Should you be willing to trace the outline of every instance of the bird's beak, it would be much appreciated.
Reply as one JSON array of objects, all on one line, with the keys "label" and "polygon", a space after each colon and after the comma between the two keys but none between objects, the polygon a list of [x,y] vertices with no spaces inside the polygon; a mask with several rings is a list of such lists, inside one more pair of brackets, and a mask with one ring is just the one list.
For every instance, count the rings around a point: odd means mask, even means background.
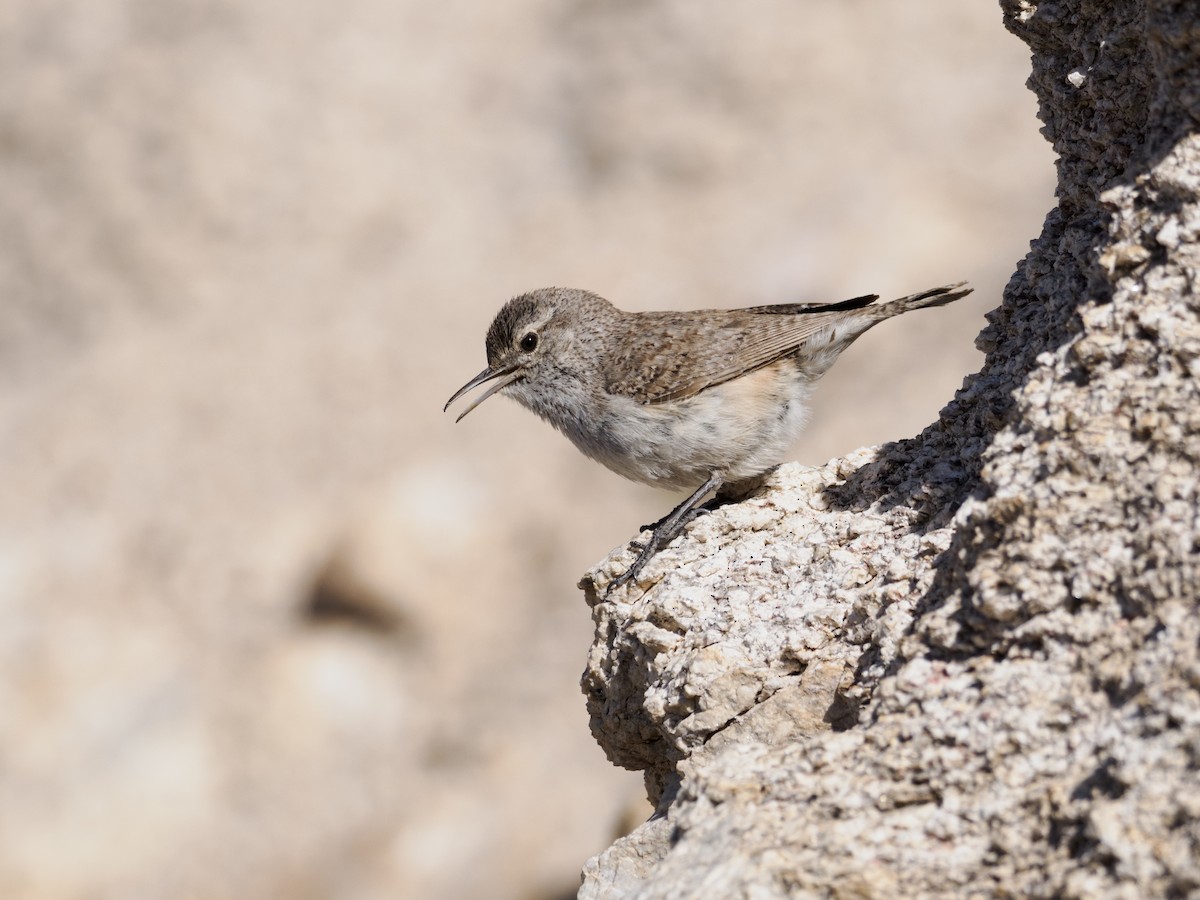
[{"label": "bird's beak", "polygon": [[491,396],[516,381],[523,377],[521,369],[511,366],[506,368],[496,370],[489,367],[470,380],[450,397],[444,407],[444,412],[459,398],[471,390],[494,379],[500,379],[481,395],[471,402],[467,407],[456,419],[456,423]]}]

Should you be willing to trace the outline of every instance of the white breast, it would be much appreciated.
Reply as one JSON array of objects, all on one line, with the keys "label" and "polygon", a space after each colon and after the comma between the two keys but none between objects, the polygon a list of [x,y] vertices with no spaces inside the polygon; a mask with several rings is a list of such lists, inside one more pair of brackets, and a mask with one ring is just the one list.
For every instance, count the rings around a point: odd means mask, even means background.
[{"label": "white breast", "polygon": [[713,471],[721,471],[730,482],[758,475],[782,461],[806,423],[808,412],[809,381],[798,373],[794,364],[783,362],[708,389],[686,400],[646,406],[626,397],[614,397],[610,415],[600,425],[607,433],[568,434],[580,449],[614,471],[632,480],[669,488],[695,488]]}]

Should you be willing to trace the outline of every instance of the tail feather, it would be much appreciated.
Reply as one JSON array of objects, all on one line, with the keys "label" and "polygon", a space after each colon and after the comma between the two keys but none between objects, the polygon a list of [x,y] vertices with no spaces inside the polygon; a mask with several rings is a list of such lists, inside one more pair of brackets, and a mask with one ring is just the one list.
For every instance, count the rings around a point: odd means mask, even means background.
[{"label": "tail feather", "polygon": [[877,306],[873,306],[864,311],[872,314],[872,318],[878,321],[920,308],[941,306],[955,301],[972,293],[973,289],[965,286],[967,282],[959,282],[900,298]]}]

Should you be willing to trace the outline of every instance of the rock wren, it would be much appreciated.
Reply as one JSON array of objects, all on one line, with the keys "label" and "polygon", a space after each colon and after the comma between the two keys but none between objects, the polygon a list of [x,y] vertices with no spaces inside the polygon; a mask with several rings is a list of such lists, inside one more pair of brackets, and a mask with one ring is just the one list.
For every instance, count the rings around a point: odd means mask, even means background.
[{"label": "rock wren", "polygon": [[456,422],[497,391],[511,397],[559,429],[586,455],[629,479],[662,487],[695,491],[652,529],[632,566],[610,584],[609,590],[630,581],[659,549],[680,533],[709,495],[735,496],[780,462],[808,419],[808,398],[815,383],[854,340],[878,322],[910,310],[947,304],[972,292],[960,282],[873,306],[879,295],[868,295],[833,304],[788,304],[737,309],[676,312],[625,312],[589,291],[549,287],[515,297],[500,309],[485,337],[488,367],[453,394],[444,409],[476,386],[495,382],[460,414]]}]

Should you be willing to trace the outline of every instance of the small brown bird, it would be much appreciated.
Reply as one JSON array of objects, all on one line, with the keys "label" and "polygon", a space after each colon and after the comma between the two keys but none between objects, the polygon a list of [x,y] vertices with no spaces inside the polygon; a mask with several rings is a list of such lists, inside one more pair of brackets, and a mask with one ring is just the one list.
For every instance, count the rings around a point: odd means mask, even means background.
[{"label": "small brown bird", "polygon": [[587,290],[544,288],[516,297],[501,307],[485,338],[488,367],[452,395],[445,408],[472,389],[489,382],[495,383],[466,407],[456,422],[497,391],[510,396],[564,433],[585,454],[631,480],[668,488],[695,490],[655,527],[632,566],[609,585],[609,590],[630,581],[659,549],[676,537],[710,494],[733,495],[781,462],[808,419],[807,401],[815,383],[854,340],[878,322],[914,309],[944,305],[972,292],[960,282],[873,306],[879,295],[868,295],[833,304],[788,304],[737,309],[678,312],[625,312]]}]

